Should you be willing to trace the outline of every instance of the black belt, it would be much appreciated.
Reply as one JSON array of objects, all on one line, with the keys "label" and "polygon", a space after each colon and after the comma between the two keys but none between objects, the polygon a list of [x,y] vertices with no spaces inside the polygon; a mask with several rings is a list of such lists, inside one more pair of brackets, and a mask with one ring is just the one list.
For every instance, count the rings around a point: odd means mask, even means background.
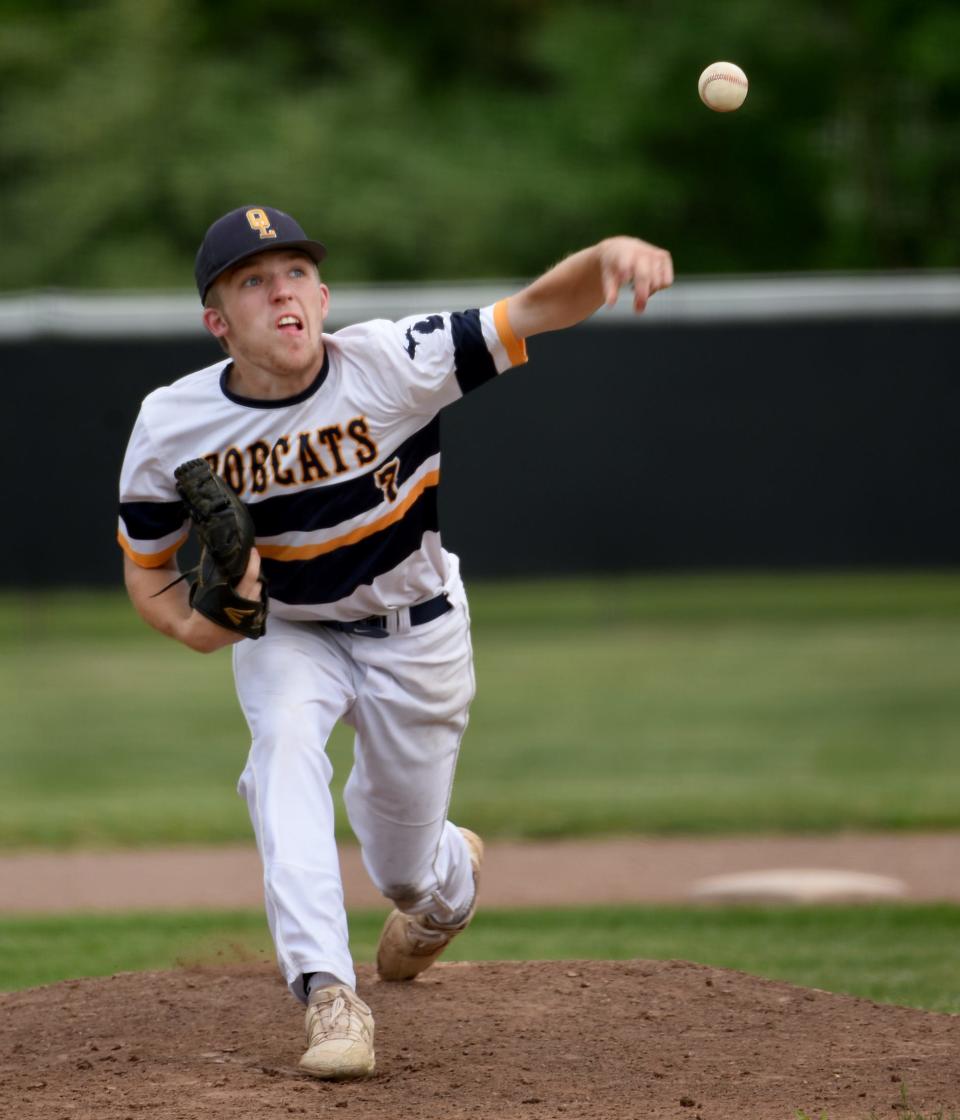
[{"label": "black belt", "polygon": [[[376,638],[387,638],[390,632],[387,628],[388,616],[381,615],[350,621],[319,620],[319,625],[345,633]],[[436,619],[452,609],[452,604],[444,592],[434,598],[409,608],[410,627],[418,626]]]}]

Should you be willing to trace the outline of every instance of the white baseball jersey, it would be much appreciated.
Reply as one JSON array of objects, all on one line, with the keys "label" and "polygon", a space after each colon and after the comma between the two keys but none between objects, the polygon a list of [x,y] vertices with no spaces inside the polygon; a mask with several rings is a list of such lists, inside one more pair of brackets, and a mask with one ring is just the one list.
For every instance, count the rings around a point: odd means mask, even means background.
[{"label": "white baseball jersey", "polygon": [[175,467],[192,458],[205,458],[239,495],[253,517],[273,615],[292,620],[328,619],[345,621],[381,614],[429,599],[445,589],[451,577],[450,559],[440,543],[437,494],[440,473],[439,410],[508,368],[526,361],[525,344],[511,332],[504,301],[483,309],[362,323],[325,336],[325,362],[312,384],[296,396],[280,400],[245,399],[228,389],[229,358],[154,391],[144,401],[128,446],[121,476],[119,543],[130,558],[143,568],[165,566],[188,537],[189,523],[173,483]]}]

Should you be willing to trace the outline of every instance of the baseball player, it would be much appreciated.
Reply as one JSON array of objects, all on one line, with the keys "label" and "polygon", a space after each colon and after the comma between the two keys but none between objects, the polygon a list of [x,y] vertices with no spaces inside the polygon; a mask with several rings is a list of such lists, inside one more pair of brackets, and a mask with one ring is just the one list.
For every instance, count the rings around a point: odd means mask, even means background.
[{"label": "baseball player", "polygon": [[[328,335],[323,329],[331,296],[317,269],[327,251],[283,211],[246,205],[214,221],[199,247],[195,272],[206,327],[226,351],[224,359],[147,395],[130,438],[120,481],[119,542],[125,554],[125,583],[135,608],[151,626],[202,653],[231,645],[236,689],[253,741],[238,787],[248,806],[262,862],[267,917],[281,970],[293,995],[306,1005],[307,1048],[299,1067],[320,1078],[362,1077],[374,1071],[374,1026],[370,1008],[356,993],[336,847],[326,742],[338,719],[355,729],[355,760],[344,791],[345,808],[373,883],[394,905],[380,936],[376,967],[382,981],[408,981],[430,966],[474,915],[483,848],[480,838],[446,819],[455,765],[474,689],[468,608],[456,558],[441,546],[437,507],[440,460],[438,412],[526,359],[525,338],[580,322],[630,284],[636,311],[673,280],[670,254],[635,238],[614,237],[570,256],[518,293],[485,308],[362,323]],[[223,580],[213,605],[201,578],[191,591],[177,580],[176,554],[192,526],[181,483],[193,462],[225,482],[252,518],[255,541],[239,579]]]}]

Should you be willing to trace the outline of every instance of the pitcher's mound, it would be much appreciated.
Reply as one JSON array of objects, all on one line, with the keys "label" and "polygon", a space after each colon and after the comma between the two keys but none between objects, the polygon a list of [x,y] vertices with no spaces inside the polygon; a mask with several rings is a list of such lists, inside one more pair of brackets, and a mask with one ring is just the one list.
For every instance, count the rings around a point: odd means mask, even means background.
[{"label": "pitcher's mound", "polygon": [[228,1120],[333,1115],[353,1120],[415,1118],[678,1118],[713,1120],[783,1120],[803,1112],[836,1120],[896,1115],[904,1102],[925,1115],[960,1107],[960,1017],[890,1007],[686,962],[597,962],[440,964],[412,984],[377,983],[369,967],[361,969],[360,990],[376,1016],[378,1074],[366,1082],[327,1084],[299,1075],[302,1014],[269,965],[119,975],[110,979],[74,981],[0,996],[0,1114],[21,1120],[124,1120]]}]

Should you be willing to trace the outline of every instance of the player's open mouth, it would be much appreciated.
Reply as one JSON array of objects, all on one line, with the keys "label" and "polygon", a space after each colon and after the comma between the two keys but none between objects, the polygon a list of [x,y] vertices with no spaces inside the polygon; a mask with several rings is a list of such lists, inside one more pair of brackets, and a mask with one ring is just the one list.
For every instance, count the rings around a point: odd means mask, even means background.
[{"label": "player's open mouth", "polygon": [[277,329],[289,333],[294,333],[302,331],[303,327],[301,320],[297,317],[293,315],[283,315],[276,323]]}]

